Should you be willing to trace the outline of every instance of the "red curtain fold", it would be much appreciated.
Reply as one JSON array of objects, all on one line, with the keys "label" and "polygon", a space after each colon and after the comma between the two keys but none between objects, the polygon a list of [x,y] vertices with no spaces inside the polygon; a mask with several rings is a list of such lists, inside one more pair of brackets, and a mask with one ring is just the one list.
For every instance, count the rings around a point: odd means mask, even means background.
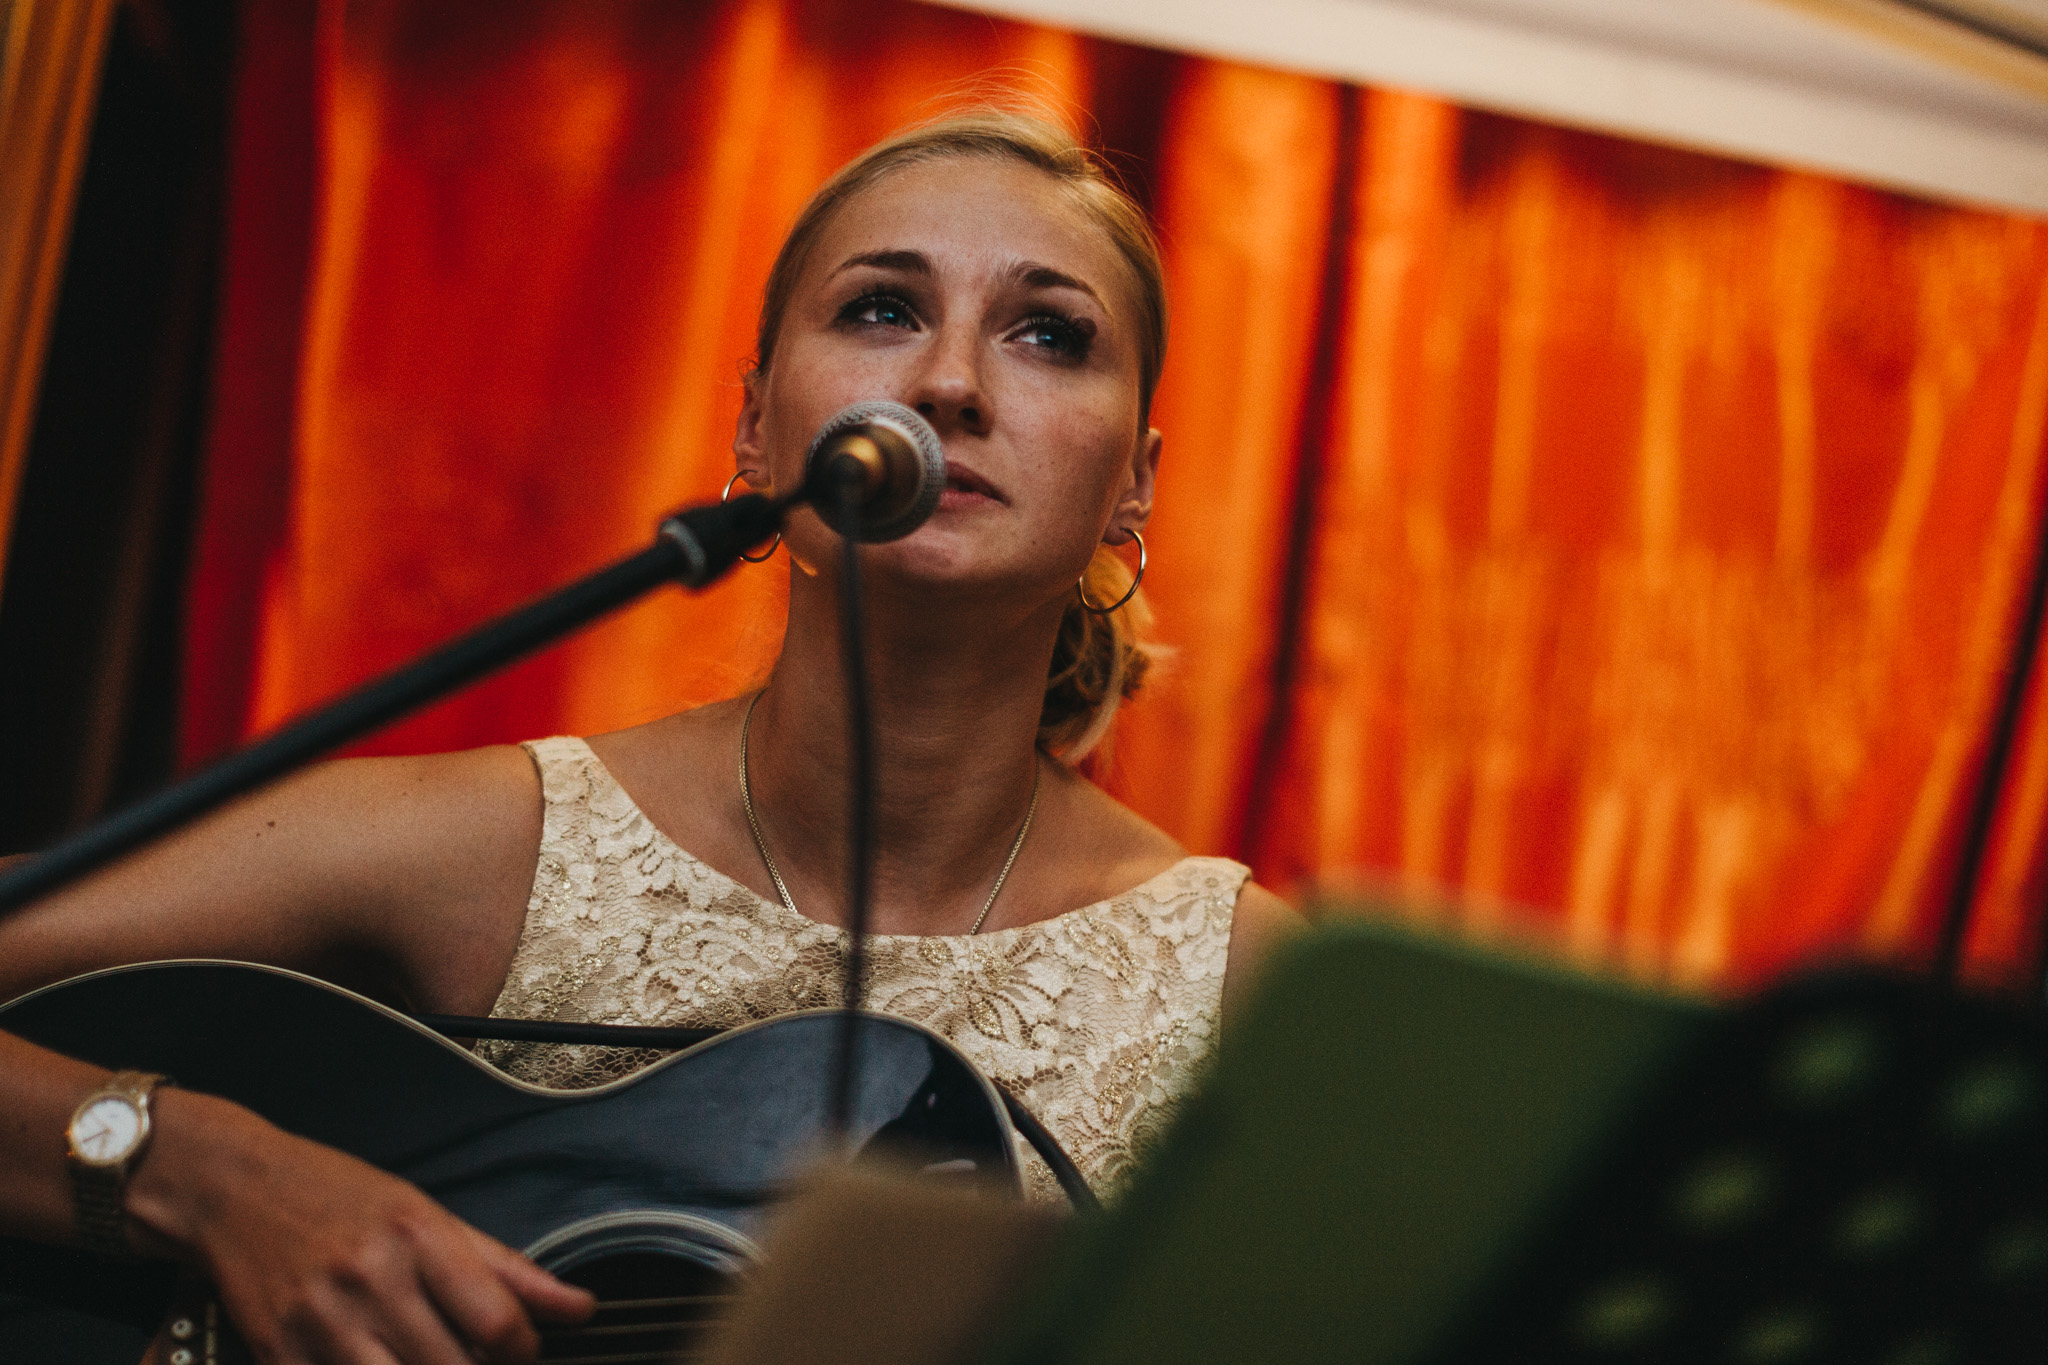
[{"label": "red curtain fold", "polygon": [[[199,760],[645,540],[661,511],[721,487],[760,285],[780,235],[814,185],[868,142],[973,90],[1029,87],[1109,148],[1163,231],[1174,336],[1156,413],[1167,442],[1149,585],[1176,661],[1124,720],[1102,780],[1194,849],[1245,856],[1270,883],[1391,886],[1482,934],[1526,929],[1660,978],[1732,986],[1829,953],[1918,958],[1934,935],[2039,530],[2048,385],[2048,233],[2032,218],[1927,203],[1830,180],[1470,111],[1433,99],[1139,49],[898,0],[650,0],[469,6],[264,0],[250,6],[238,110],[220,373],[188,665],[187,756]],[[618,727],[738,689],[773,659],[784,590],[779,560],[695,598],[666,594],[373,740],[366,752],[414,751]],[[2036,682],[1995,830],[1970,947],[1977,975],[2016,980],[2038,938],[2048,745]]]}]

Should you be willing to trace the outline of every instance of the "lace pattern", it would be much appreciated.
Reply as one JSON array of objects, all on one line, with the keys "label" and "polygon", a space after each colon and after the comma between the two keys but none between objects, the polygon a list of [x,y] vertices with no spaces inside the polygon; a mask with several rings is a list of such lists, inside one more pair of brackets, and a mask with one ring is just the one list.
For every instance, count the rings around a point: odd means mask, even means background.
[{"label": "lace pattern", "polygon": [[[920,1023],[948,1038],[997,1084],[1018,1097],[1048,1126],[1098,1192],[1113,1193],[1186,1096],[1215,1035],[1235,901],[1248,869],[1227,859],[1189,858],[1120,896],[1027,926],[970,936],[877,936],[869,940],[870,1007]],[[546,807],[540,855],[522,936],[493,1016],[639,1025],[723,1027],[837,1002],[847,935],[763,898],[697,859],[658,831],[580,738],[559,737],[526,744],[540,773]],[[659,1054],[623,1049],[487,1041],[478,1050],[502,1070],[533,1083],[564,1089],[600,1084],[643,1066]],[[1034,1195],[1059,1198],[1049,1171],[1028,1153],[1024,1163]]]}]

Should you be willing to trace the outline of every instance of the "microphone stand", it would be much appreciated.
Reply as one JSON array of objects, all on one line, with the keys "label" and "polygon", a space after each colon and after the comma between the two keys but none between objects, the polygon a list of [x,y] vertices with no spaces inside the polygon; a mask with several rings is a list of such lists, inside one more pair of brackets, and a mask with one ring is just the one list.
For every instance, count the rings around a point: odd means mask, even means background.
[{"label": "microphone stand", "polygon": [[511,612],[289,724],[182,781],[91,826],[0,875],[0,914],[47,894],[313,760],[574,631],[668,582],[700,591],[728,571],[740,553],[776,533],[789,509],[816,496],[808,487],[781,498],[755,494],[683,510],[662,521],[651,546]]}]

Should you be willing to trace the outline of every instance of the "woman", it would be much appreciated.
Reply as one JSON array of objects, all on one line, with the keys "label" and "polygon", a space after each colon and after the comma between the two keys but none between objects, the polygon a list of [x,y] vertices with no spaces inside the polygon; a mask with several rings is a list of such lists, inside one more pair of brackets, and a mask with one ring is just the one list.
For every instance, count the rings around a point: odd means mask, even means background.
[{"label": "woman", "polygon": [[[1149,515],[1162,441],[1146,420],[1166,340],[1161,267],[1141,214],[1062,131],[1028,117],[980,112],[890,139],[835,176],[799,218],[772,272],[734,447],[738,474],[764,490],[792,487],[814,431],[848,402],[889,397],[923,413],[946,446],[948,485],[934,518],[907,539],[862,550],[878,770],[870,1002],[936,1026],[1043,1116],[1095,1182],[1111,1186],[1176,1096],[1267,945],[1294,917],[1234,864],[1194,857],[1071,769],[1145,671],[1129,575],[1107,547],[1136,539]],[[810,512],[794,516],[783,541],[793,568],[784,651],[762,691],[609,735],[422,758],[335,763],[287,784],[0,926],[0,996],[115,962],[198,955],[266,960],[342,981],[417,1010],[643,1023],[729,1023],[832,998],[843,945],[845,721],[836,624],[837,538]],[[389,1177],[281,1134],[222,1101],[162,1090],[155,1141],[125,1194],[134,1244],[202,1262],[267,1359],[461,1360],[465,1344],[499,1360],[531,1355],[533,1315],[577,1313],[584,1300]],[[0,1196],[11,1225],[62,1238],[71,1220],[58,1132],[101,1074],[7,1040],[0,1159],[29,1174]],[[604,1054],[504,1048],[498,1061],[534,1079],[587,1084],[618,1065]]]}]

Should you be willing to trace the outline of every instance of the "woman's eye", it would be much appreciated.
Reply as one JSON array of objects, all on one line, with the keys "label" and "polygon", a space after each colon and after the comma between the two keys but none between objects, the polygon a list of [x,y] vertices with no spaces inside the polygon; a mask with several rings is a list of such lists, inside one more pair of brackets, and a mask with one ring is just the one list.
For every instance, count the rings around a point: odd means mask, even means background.
[{"label": "woman's eye", "polygon": [[914,330],[917,323],[915,315],[907,302],[897,296],[886,294],[869,294],[851,301],[840,311],[839,320],[844,323],[876,325]]},{"label": "woman's eye", "polygon": [[1086,357],[1094,334],[1094,327],[1084,321],[1053,315],[1040,315],[1028,319],[1014,335],[1026,344],[1045,348],[1062,357],[1077,360]]}]

